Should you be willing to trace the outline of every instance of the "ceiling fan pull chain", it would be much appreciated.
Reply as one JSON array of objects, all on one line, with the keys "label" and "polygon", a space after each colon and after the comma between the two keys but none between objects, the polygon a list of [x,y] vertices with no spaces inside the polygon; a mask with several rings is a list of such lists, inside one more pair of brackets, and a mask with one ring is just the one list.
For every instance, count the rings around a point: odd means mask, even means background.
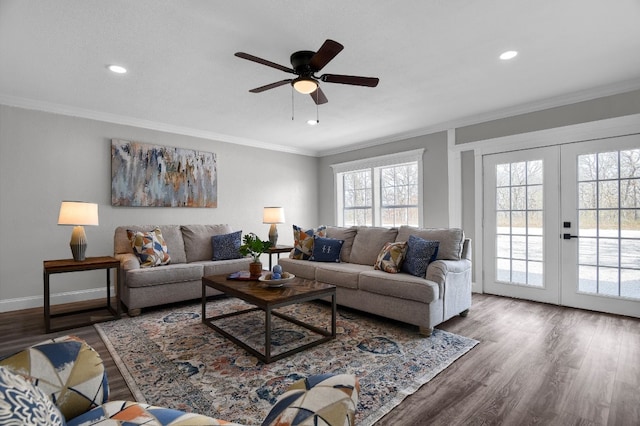
[{"label": "ceiling fan pull chain", "polygon": [[291,87],[291,91],[292,109],[292,122],[294,119],[294,89],[292,85]]},{"label": "ceiling fan pull chain", "polygon": [[316,91],[316,124],[319,124],[319,100],[318,102],[319,96],[319,87]]}]

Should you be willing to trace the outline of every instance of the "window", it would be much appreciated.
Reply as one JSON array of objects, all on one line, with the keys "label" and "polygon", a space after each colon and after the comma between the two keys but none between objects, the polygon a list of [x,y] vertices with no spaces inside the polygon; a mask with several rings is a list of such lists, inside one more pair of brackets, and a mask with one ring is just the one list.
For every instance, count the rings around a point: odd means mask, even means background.
[{"label": "window", "polygon": [[422,214],[422,149],[409,152],[332,165],[335,178],[336,212],[336,223],[340,226],[378,226],[391,227],[405,225],[420,226]]}]

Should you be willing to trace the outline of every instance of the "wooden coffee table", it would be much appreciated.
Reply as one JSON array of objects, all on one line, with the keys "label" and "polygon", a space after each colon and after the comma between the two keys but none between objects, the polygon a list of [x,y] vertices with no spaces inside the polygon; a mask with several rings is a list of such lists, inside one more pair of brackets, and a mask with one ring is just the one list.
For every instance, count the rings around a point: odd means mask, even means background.
[{"label": "wooden coffee table", "polygon": [[[336,287],[311,280],[302,279],[297,277],[287,282],[281,287],[270,287],[259,281],[228,280],[226,275],[215,275],[202,278],[202,322],[258,358],[265,363],[270,363],[336,338]],[[214,321],[229,317],[240,315],[259,310],[265,311],[265,353],[260,352],[214,324]],[[272,314],[276,316],[321,335],[321,338],[279,354],[271,355]],[[331,332],[304,322],[285,314],[273,310],[290,305],[331,296],[332,314],[331,323]],[[220,291],[229,296],[238,298],[257,307],[210,317],[206,317],[207,286]]]}]

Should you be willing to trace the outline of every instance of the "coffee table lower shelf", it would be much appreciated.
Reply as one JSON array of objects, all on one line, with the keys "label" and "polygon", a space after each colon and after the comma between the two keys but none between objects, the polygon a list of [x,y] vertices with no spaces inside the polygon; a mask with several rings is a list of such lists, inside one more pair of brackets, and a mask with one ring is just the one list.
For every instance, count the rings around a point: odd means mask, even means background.
[{"label": "coffee table lower shelf", "polygon": [[[265,353],[260,352],[216,325],[215,326],[214,321],[230,317],[242,315],[247,313],[263,310],[258,307],[206,318],[203,317],[203,323],[211,328],[265,363],[270,363],[281,359],[336,338],[336,333],[335,320],[332,321],[331,331],[326,330],[303,322],[289,315],[270,310],[265,311]],[[314,332],[322,336],[321,338],[279,354],[271,355],[271,326],[272,314],[285,320]],[[332,295],[332,318],[335,318],[336,310],[335,295]]]},{"label": "coffee table lower shelf", "polygon": [[[265,289],[263,285],[258,283],[238,282],[227,280],[225,276],[211,276],[202,278],[202,322],[217,332],[265,363],[270,363],[318,345],[336,338],[336,319],[337,311],[335,287],[308,280],[301,280],[297,279],[281,288]],[[263,311],[265,315],[265,333],[264,354],[214,323],[225,318],[234,317],[256,311]],[[321,337],[315,340],[278,354],[272,354],[272,316],[276,316],[286,321],[307,329]],[[276,311],[277,308],[330,297],[332,310],[331,319],[331,331],[304,322],[289,315]],[[228,296],[235,297],[255,306],[251,308],[224,314],[208,317],[206,315],[206,290],[209,286],[223,292]]]}]

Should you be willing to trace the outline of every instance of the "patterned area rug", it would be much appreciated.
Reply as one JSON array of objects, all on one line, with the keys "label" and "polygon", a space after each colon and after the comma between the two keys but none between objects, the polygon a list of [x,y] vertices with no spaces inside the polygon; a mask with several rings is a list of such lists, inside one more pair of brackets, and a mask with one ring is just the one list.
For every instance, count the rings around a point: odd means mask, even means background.
[{"label": "patterned area rug", "polygon": [[[264,364],[202,323],[200,304],[155,311],[135,317],[95,325],[133,393],[139,401],[203,414],[248,425],[260,424],[277,398],[292,382],[309,375],[329,372],[355,374],[360,380],[361,390],[357,416],[357,425],[371,425],[400,403],[405,398],[475,346],[477,341],[436,329],[430,339],[420,335],[416,327],[346,309],[338,309],[336,339],[270,364]],[[230,318],[216,323],[262,352],[264,348],[264,313],[254,312]],[[305,329],[273,317],[272,352],[279,353],[318,337]],[[315,325],[330,329],[330,305],[322,303],[303,303],[278,310]],[[250,307],[236,298],[219,298],[208,302],[207,317]]]}]

